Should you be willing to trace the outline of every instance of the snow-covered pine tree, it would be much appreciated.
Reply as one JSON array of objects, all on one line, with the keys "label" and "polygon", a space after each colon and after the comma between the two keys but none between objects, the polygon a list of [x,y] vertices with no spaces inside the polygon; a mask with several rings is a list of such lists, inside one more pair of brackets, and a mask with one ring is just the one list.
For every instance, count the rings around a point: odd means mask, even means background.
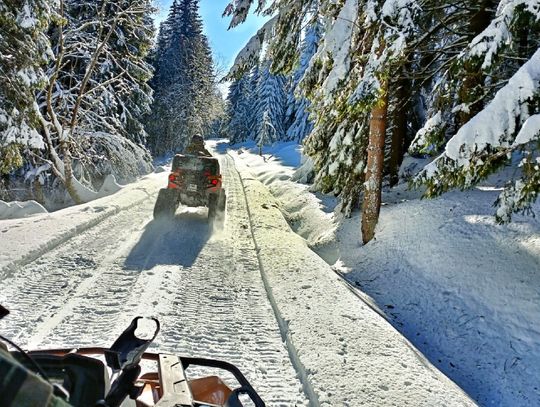
[{"label": "snow-covered pine tree", "polygon": [[161,25],[154,61],[155,75],[151,85],[155,91],[152,112],[146,121],[146,128],[150,135],[150,146],[156,154],[181,151],[192,136],[209,132],[213,120],[209,104],[215,101],[215,80],[210,48],[202,29],[202,24],[198,10],[198,0],[174,0],[168,17]]},{"label": "snow-covered pine tree", "polygon": [[175,75],[175,70],[178,65],[167,60],[171,55],[166,50],[173,48],[177,42],[171,42],[173,21],[177,21],[179,10],[177,1],[174,1],[170,9],[168,17],[160,26],[157,38],[156,46],[152,49],[150,61],[154,69],[154,75],[149,83],[153,91],[153,101],[151,107],[151,111],[145,118],[145,129],[149,135],[148,140],[148,145],[152,152],[156,153],[156,148],[157,134],[161,133],[160,144],[163,148],[163,151],[172,150],[172,144],[170,126],[172,126],[172,115],[173,111],[167,104],[167,97],[170,87],[173,82]]},{"label": "snow-covered pine tree", "polygon": [[[516,178],[505,187],[498,200],[497,217],[499,221],[509,221],[512,213],[529,209],[532,202],[536,200],[540,191],[540,142],[540,72],[539,68],[540,58],[540,1],[501,0],[494,17],[485,30],[473,39],[467,48],[459,57],[461,64],[479,64],[484,72],[499,72],[514,66],[517,58],[526,58],[526,62],[506,81],[493,85],[493,77],[486,77],[484,83],[488,87],[496,90],[493,97],[485,102],[485,107],[455,132],[445,147],[445,151],[417,177],[416,182],[428,185],[426,196],[435,196],[453,188],[470,188],[503,166],[517,159],[521,170]],[[527,21],[525,31],[523,25]],[[426,136],[424,143],[429,141]]]},{"label": "snow-covered pine tree", "polygon": [[287,133],[286,140],[300,142],[313,130],[313,125],[309,117],[309,110],[310,103],[308,99],[302,95],[301,91],[298,87],[307,69],[312,58],[317,51],[319,41],[320,41],[322,28],[316,13],[315,16],[306,29],[300,52],[299,64],[294,71],[291,77],[291,83],[288,90],[287,100],[286,123]]},{"label": "snow-covered pine tree", "polygon": [[284,139],[286,134],[284,126],[285,122],[285,107],[286,103],[285,84],[285,79],[283,75],[274,75],[270,73],[269,61],[263,63],[256,92],[255,118],[254,127],[254,138],[260,145],[267,145]]},{"label": "snow-covered pine tree", "polygon": [[366,5],[366,17],[365,22],[366,32],[372,31],[371,50],[367,62],[363,68],[363,74],[355,92],[352,97],[352,101],[370,107],[370,127],[367,151],[366,173],[364,185],[362,207],[362,239],[365,244],[373,239],[378,220],[381,203],[383,169],[385,154],[384,148],[387,130],[389,126],[388,106],[391,100],[390,94],[397,91],[390,87],[390,77],[395,68],[406,64],[408,43],[417,31],[415,21],[420,9],[416,1],[412,0],[403,0],[398,2],[393,0],[385,1],[368,1]]},{"label": "snow-covered pine tree", "polygon": [[[324,33],[317,52],[311,61],[302,81],[302,88],[312,101],[317,123],[305,143],[305,151],[313,160],[316,173],[315,186],[325,192],[333,192],[342,198],[342,208],[347,214],[355,207],[365,186],[375,196],[380,196],[381,171],[378,167],[383,158],[372,160],[378,166],[371,171],[375,178],[364,184],[367,154],[370,131],[379,128],[378,134],[384,138],[386,132],[380,130],[380,126],[370,126],[370,111],[389,100],[386,89],[390,69],[403,59],[407,43],[414,31],[412,27],[414,15],[420,10],[415,1],[346,0],[338,3],[323,3],[319,9],[324,28]],[[291,41],[298,37],[292,33],[280,41],[275,39],[284,38],[275,33],[284,33],[292,27],[301,27],[301,22],[307,17],[315,1],[283,2],[269,4],[270,9],[277,7],[275,22],[265,30],[264,39],[270,38],[270,55],[281,55],[282,47],[290,47]],[[238,57],[232,74],[242,70],[252,58],[253,49],[248,46]],[[370,225],[374,226],[378,212],[378,203],[369,201],[368,207],[373,208]],[[290,9],[297,10],[295,24],[290,24]],[[381,122],[386,129],[386,112]]]},{"label": "snow-covered pine tree", "polygon": [[0,84],[0,153],[0,173],[5,176],[18,168],[22,167],[26,160],[33,160],[29,150],[42,150],[45,146],[39,130],[39,123],[37,119],[37,108],[35,96],[36,91],[45,88],[46,78],[43,68],[48,61],[53,56],[46,33],[50,23],[55,16],[54,11],[58,6],[57,2],[41,0],[28,1],[24,2],[5,0],[0,3]]},{"label": "snow-covered pine tree", "polygon": [[255,108],[258,102],[258,93],[261,71],[261,67],[258,62],[256,65],[252,67],[249,73],[248,89],[246,95],[246,106],[249,106],[248,114],[246,116],[247,120],[247,127],[249,130],[245,137],[245,140],[256,140],[257,136],[257,126],[258,122],[261,118],[259,112]]},{"label": "snow-covered pine tree", "polygon": [[253,111],[253,106],[250,104],[252,99],[252,91],[249,86],[251,79],[250,75],[245,75],[237,79],[233,80],[229,88],[229,92],[227,100],[227,116],[228,120],[226,132],[227,136],[232,144],[238,143],[247,140],[251,130]]}]

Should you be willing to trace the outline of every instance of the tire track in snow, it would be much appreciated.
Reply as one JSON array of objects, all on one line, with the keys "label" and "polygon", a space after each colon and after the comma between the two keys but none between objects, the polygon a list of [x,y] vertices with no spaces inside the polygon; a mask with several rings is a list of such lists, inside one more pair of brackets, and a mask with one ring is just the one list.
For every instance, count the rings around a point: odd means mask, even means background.
[{"label": "tire track in snow", "polygon": [[290,361],[263,284],[251,232],[241,183],[233,163],[226,159],[222,163],[226,187],[228,191],[227,214],[223,230],[210,231],[206,222],[206,209],[185,209],[180,211],[172,223],[160,224],[150,220],[153,200],[120,213],[78,236],[17,271],[12,277],[1,282],[9,288],[0,295],[13,312],[0,326],[0,330],[21,343],[44,347],[83,346],[109,346],[135,315],[157,316],[163,328],[152,349],[157,351],[222,359],[236,364],[252,382],[269,406],[299,406],[308,404],[300,382]]},{"label": "tire track in snow", "polygon": [[[99,307],[99,294],[94,293],[103,281],[110,281],[108,269],[112,268],[119,252],[128,250],[131,245],[130,235],[138,233],[144,222],[133,223],[133,214],[144,215],[151,202],[146,200],[146,204],[133,210],[122,212],[118,215],[110,218],[84,233],[71,239],[65,244],[41,257],[40,259],[21,268],[9,278],[2,280],[1,301],[12,311],[10,317],[0,323],[1,330],[20,343],[30,347],[34,347],[44,342],[48,333],[76,308],[80,299],[84,298],[93,304],[88,311],[75,311],[89,319],[93,308]],[[66,329],[78,335],[80,331],[86,332],[84,325],[72,325]],[[122,290],[112,285],[107,289],[114,290],[117,301]],[[118,230],[113,239],[104,239],[111,230]],[[58,341],[55,345],[70,345],[74,342]]]},{"label": "tire track in snow", "polygon": [[[283,319],[274,297],[271,286],[269,284],[259,252],[259,248],[257,244],[257,240],[253,231],[253,223],[251,211],[245,191],[245,184],[233,163],[234,170],[242,187],[242,191],[248,217],[250,234],[257,254],[257,262],[268,300],[271,306],[279,327],[282,338],[287,348],[291,362],[297,372],[297,375],[301,380],[304,392],[309,400],[310,406],[320,406],[319,399],[308,378],[308,374],[299,357],[298,352],[290,339],[287,321]],[[228,162],[234,162],[233,158],[227,153],[226,158]]]}]

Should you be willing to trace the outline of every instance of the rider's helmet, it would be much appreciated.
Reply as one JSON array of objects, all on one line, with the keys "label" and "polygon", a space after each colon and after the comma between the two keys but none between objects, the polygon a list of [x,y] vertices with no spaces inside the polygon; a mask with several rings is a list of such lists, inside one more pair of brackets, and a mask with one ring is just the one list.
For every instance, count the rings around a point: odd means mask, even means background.
[{"label": "rider's helmet", "polygon": [[204,144],[204,140],[202,136],[200,135],[193,135],[191,139],[191,144]]}]

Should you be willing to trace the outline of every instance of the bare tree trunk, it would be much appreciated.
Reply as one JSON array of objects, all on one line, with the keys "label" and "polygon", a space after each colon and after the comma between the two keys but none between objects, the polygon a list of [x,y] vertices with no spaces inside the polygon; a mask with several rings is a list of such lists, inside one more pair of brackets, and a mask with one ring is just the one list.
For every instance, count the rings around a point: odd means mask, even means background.
[{"label": "bare tree trunk", "polygon": [[362,207],[362,222],[361,231],[364,245],[373,239],[379,215],[381,203],[381,195],[385,140],[388,108],[388,82],[386,79],[381,85],[381,95],[371,113],[367,163],[364,187],[364,195]]},{"label": "bare tree trunk", "polygon": [[64,172],[64,185],[66,189],[70,196],[77,205],[84,203],[79,194],[75,186],[75,178],[73,174],[72,161],[72,156],[67,142],[61,142],[61,149],[63,154]]}]

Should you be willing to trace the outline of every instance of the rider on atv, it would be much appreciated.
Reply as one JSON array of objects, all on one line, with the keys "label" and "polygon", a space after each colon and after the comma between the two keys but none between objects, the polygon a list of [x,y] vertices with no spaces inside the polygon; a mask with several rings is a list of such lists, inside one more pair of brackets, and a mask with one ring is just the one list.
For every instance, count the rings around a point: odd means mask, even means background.
[{"label": "rider on atv", "polygon": [[210,152],[206,149],[204,145],[204,141],[203,137],[199,135],[196,135],[191,138],[190,144],[185,148],[184,153],[185,154],[205,156],[211,157],[211,156]]},{"label": "rider on atv", "polygon": [[226,205],[226,194],[223,188],[219,160],[211,155],[204,145],[204,140],[200,135],[192,136],[190,143],[181,154],[176,154],[173,158],[171,172],[168,178],[167,188],[163,188],[159,191],[154,210],[154,218],[173,219],[176,210],[180,204],[193,207],[208,207],[208,220],[212,226],[217,219],[217,226],[223,218]]}]

